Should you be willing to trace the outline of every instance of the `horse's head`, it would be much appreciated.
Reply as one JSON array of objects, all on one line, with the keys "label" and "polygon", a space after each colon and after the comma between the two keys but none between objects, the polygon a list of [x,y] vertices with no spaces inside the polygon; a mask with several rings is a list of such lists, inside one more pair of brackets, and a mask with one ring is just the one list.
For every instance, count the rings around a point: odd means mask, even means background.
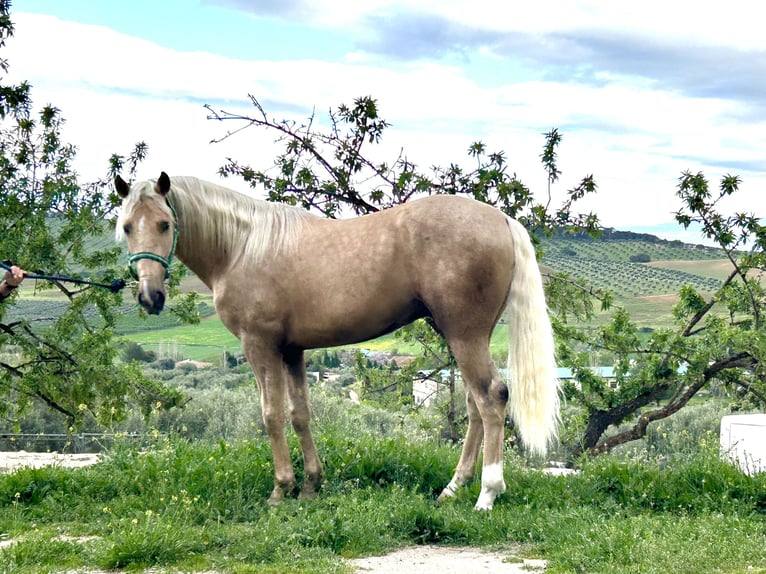
[{"label": "horse's head", "polygon": [[175,214],[167,198],[170,188],[170,179],[166,173],[162,172],[156,183],[145,181],[129,185],[118,175],[114,179],[115,188],[119,196],[123,198],[121,212],[117,220],[116,235],[118,240],[126,239],[128,247],[128,263],[131,274],[139,282],[138,291],[138,302],[149,314],[158,314],[162,311],[165,300],[165,288],[164,281],[167,277],[176,242],[177,230]]}]

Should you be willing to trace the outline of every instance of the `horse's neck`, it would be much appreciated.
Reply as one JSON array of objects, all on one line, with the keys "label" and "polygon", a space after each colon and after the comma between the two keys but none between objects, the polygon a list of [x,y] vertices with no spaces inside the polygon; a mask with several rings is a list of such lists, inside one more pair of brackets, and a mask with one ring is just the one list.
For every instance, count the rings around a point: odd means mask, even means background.
[{"label": "horse's neck", "polygon": [[297,208],[275,207],[262,200],[244,209],[236,203],[233,212],[229,212],[226,202],[212,208],[207,203],[185,200],[178,205],[179,227],[178,258],[210,287],[221,277],[227,275],[231,268],[242,263],[251,270],[272,259],[284,249],[290,250],[305,226],[316,219]]},{"label": "horse's neck", "polygon": [[[212,290],[216,277],[222,275],[230,265],[231,251],[217,246],[222,244],[212,238],[212,233],[209,228],[209,222],[215,219],[214,214],[196,211],[191,202],[186,201],[181,205],[178,197],[171,197],[170,202],[177,202],[176,208],[180,217],[178,242],[176,248],[176,257],[188,267],[206,286]],[[217,226],[213,225],[213,229]]]},{"label": "horse's neck", "polygon": [[216,276],[221,275],[217,271],[218,266],[223,262],[218,258],[206,258],[193,248],[186,250],[180,247],[176,251],[176,257],[206,285],[211,290],[213,290]]}]

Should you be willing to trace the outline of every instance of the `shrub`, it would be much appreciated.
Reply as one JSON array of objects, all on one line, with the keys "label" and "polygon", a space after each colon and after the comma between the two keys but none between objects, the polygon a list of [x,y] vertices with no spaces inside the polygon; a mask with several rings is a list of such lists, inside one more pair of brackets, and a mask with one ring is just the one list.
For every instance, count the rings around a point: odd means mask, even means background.
[{"label": "shrub", "polygon": [[127,341],[122,344],[121,357],[126,362],[138,361],[148,363],[155,361],[157,357],[155,352],[144,350],[140,344],[132,341]]}]

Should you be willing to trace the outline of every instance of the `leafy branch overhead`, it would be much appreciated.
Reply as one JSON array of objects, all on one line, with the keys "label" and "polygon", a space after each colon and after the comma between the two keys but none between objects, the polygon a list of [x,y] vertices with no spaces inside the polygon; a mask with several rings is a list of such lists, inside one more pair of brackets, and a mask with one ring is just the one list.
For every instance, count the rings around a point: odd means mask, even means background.
[{"label": "leafy branch overhead", "polygon": [[[221,169],[221,175],[239,175],[252,186],[264,189],[269,199],[319,211],[327,217],[337,217],[350,211],[357,215],[378,211],[420,196],[441,193],[466,195],[499,208],[508,214],[524,221],[530,229],[544,229],[554,225],[578,226],[595,231],[599,222],[594,214],[573,214],[573,202],[597,188],[592,176],[588,176],[568,193],[567,199],[554,214],[549,213],[548,205],[538,202],[525,184],[510,172],[504,151],[490,153],[482,142],[474,142],[468,149],[468,156],[476,166],[468,170],[454,163],[446,167],[433,166],[424,173],[402,150],[391,162],[372,159],[389,123],[380,117],[376,100],[370,97],[357,98],[352,106],[341,105],[329,114],[329,129],[323,131],[317,127],[314,114],[304,123],[272,119],[257,99],[249,96],[257,114],[250,116],[231,113],[208,106],[210,119],[238,124],[237,128],[227,132],[220,141],[251,127],[263,128],[276,134],[276,141],[285,147],[268,170],[255,168],[232,159]],[[561,137],[556,130],[547,135],[549,148],[555,148]],[[546,165],[555,167],[555,152]]]}]

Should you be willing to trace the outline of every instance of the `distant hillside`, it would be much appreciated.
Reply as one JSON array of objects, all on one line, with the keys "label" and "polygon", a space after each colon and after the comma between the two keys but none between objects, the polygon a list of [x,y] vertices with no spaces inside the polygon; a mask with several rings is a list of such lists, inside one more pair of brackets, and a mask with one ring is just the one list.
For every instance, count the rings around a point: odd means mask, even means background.
[{"label": "distant hillside", "polygon": [[552,257],[577,257],[585,259],[605,259],[630,262],[632,256],[647,255],[650,261],[669,260],[721,259],[725,256],[722,250],[699,244],[695,245],[684,243],[678,240],[670,241],[662,239],[650,234],[628,232],[609,229],[603,231],[599,238],[594,239],[584,234],[570,235],[560,231],[551,238],[540,238],[545,254]]},{"label": "distant hillside", "polygon": [[[724,256],[723,250],[701,245],[686,244],[680,241],[668,241],[649,234],[605,230],[601,237],[594,239],[584,235],[568,235],[560,232],[551,238],[542,238],[543,264],[553,270],[566,273],[573,277],[586,279],[595,286],[612,290],[620,297],[635,297],[677,293],[683,285],[691,285],[699,291],[712,292],[721,286],[717,271]],[[655,262],[664,262],[661,266]]]}]

